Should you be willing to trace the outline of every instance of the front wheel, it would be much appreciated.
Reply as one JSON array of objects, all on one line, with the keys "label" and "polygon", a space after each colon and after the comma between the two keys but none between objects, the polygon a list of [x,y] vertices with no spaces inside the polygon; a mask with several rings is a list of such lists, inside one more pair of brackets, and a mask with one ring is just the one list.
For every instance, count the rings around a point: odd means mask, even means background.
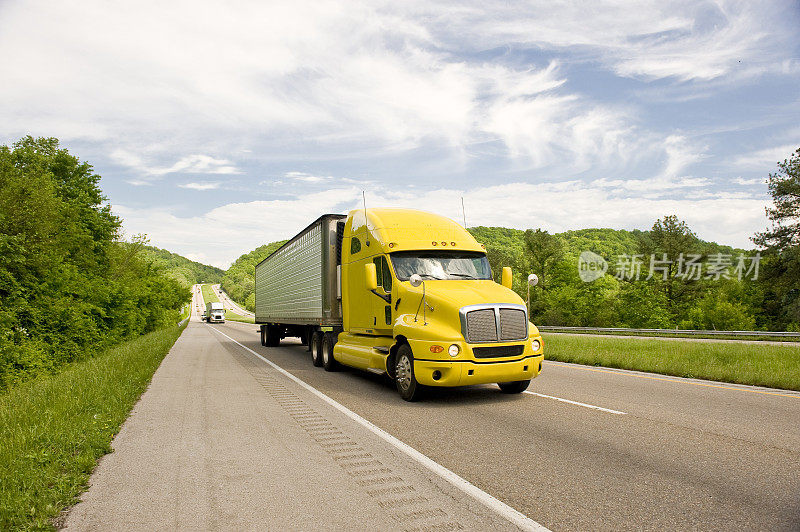
[{"label": "front wheel", "polygon": [[526,390],[530,384],[530,380],[526,380],[509,382],[497,383],[503,393],[512,394],[517,394],[522,392]]},{"label": "front wheel", "polygon": [[424,387],[418,383],[415,377],[414,370],[413,355],[410,346],[405,344],[399,347],[395,367],[395,381],[397,389],[400,395],[404,400],[413,402],[417,400],[421,397]]}]

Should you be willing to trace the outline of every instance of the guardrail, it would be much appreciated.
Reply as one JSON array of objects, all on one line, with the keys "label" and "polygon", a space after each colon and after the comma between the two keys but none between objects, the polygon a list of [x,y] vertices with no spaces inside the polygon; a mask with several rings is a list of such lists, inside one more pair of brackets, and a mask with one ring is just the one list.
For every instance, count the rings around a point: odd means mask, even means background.
[{"label": "guardrail", "polygon": [[661,329],[606,328],[587,327],[550,326],[536,326],[540,331],[563,332],[572,332],[630,334],[634,335],[639,334],[676,335],[697,336],[728,336],[761,337],[800,338],[800,332],[760,331],[735,331],[701,330]]}]

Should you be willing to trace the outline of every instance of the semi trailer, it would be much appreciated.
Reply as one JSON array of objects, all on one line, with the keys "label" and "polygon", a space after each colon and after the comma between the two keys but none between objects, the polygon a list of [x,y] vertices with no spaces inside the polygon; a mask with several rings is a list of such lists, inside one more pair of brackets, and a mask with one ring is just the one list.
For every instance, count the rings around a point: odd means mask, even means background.
[{"label": "semi trailer", "polygon": [[206,306],[206,311],[205,315],[207,323],[214,323],[216,322],[221,323],[225,323],[225,310],[222,303],[217,301],[218,302],[208,302]]},{"label": "semi trailer", "polygon": [[404,400],[417,400],[426,387],[497,383],[504,393],[521,393],[540,372],[543,359],[543,341],[537,327],[528,321],[527,305],[511,288],[511,268],[503,268],[500,285],[494,281],[485,250],[465,228],[448,218],[420,211],[405,209],[359,209],[344,215],[325,213],[255,267],[255,322],[260,325],[261,345],[275,347],[286,337],[298,337],[311,353],[312,364],[333,372],[341,364],[390,377]]}]

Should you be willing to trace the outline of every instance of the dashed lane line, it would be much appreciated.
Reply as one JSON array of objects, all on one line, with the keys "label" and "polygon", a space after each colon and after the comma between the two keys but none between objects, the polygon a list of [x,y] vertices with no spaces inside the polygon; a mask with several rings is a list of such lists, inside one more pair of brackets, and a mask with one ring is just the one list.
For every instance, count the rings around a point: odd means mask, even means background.
[{"label": "dashed lane line", "polygon": [[547,395],[526,390],[523,393],[540,397],[545,398],[551,399],[562,402],[597,410],[617,415],[626,415],[626,412],[619,411],[598,406],[580,402],[570,400],[558,397]]}]

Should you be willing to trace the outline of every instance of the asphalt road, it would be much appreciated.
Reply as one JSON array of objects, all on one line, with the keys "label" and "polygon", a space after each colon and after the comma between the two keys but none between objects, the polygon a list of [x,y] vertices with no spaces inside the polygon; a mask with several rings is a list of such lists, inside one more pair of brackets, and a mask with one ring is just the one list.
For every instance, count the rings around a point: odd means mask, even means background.
[{"label": "asphalt road", "polygon": [[225,308],[232,311],[236,314],[247,317],[254,317],[254,313],[248,311],[237,304],[221,289],[221,285],[217,284],[212,286],[212,289],[219,299],[223,304]]},{"label": "asphalt road", "polygon": [[[741,529],[800,530],[800,393],[581,366],[546,361],[542,376],[534,380],[527,395],[510,396],[499,393],[494,385],[433,390],[422,403],[410,404],[402,401],[385,378],[347,369],[332,374],[312,366],[304,347],[287,341],[279,348],[261,347],[255,325],[229,323],[209,326],[228,335],[478,487],[552,530],[704,529]],[[223,337],[222,345],[242,349]]]}]

